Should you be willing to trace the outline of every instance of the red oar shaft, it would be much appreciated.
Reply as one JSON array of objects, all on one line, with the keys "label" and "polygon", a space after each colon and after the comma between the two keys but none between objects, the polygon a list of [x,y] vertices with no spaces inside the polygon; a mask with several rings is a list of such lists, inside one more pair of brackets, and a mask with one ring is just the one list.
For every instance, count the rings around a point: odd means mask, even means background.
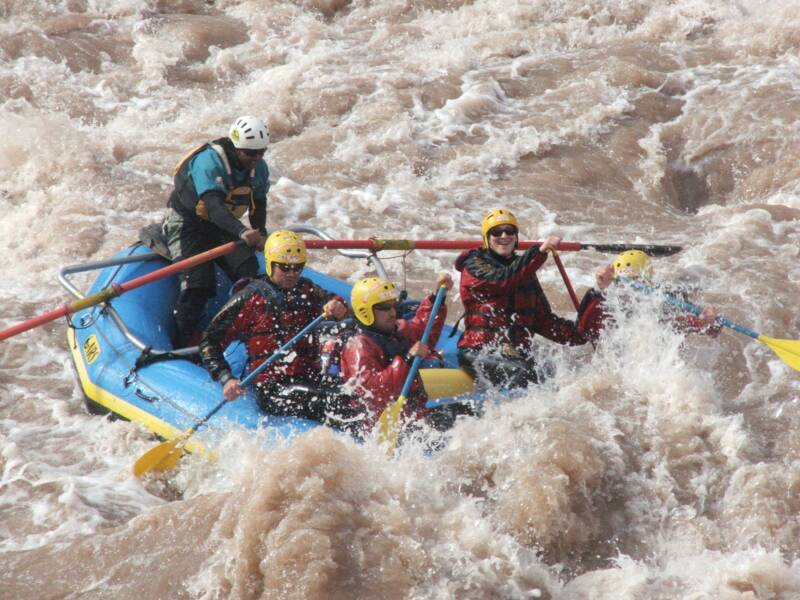
[{"label": "red oar shaft", "polygon": [[[430,240],[376,239],[342,240],[305,239],[307,249],[361,249],[374,251],[391,250],[458,250],[474,248],[482,246],[482,241],[462,240]],[[562,242],[558,249],[579,250],[580,244]],[[519,247],[524,249],[533,246],[540,246],[542,242],[534,241],[520,241]]]},{"label": "red oar shaft", "polygon": [[[375,238],[356,240],[330,240],[312,239],[304,240],[308,249],[361,249],[376,252],[384,250],[405,251],[416,250],[461,250],[474,248],[482,246],[482,241],[474,240],[418,240],[396,239],[380,239]],[[600,252],[609,252],[616,253],[628,250],[640,250],[652,256],[669,256],[681,251],[682,247],[673,245],[635,244],[626,244],[622,243],[606,244],[571,242],[561,241],[558,247],[558,251],[577,251],[591,249]],[[544,242],[538,241],[519,241],[519,249],[526,249],[533,246],[539,246]]]},{"label": "red oar shaft", "polygon": [[96,293],[74,301],[61,307],[0,331],[0,341],[7,339],[15,335],[97,304],[107,301],[133,289],[222,256],[234,250],[240,242],[230,242],[211,250],[177,262],[148,274],[120,284],[115,284]]},{"label": "red oar shaft", "polygon": [[580,305],[570,280],[561,260],[557,253],[553,253],[553,257],[567,289],[576,311],[578,311]]}]

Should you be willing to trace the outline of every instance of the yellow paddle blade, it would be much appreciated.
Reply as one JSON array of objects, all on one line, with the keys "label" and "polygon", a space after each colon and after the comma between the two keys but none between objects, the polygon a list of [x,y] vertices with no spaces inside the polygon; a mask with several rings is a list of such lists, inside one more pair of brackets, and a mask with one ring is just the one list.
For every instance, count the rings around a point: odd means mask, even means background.
[{"label": "yellow paddle blade", "polygon": [[136,477],[140,477],[146,473],[154,470],[161,471],[166,471],[175,467],[182,456],[184,451],[182,444],[186,438],[182,436],[173,440],[160,444],[143,454],[133,465],[133,472]]},{"label": "yellow paddle blade", "polygon": [[788,365],[795,370],[800,371],[800,340],[779,339],[771,338],[761,334],[757,339],[769,347]]},{"label": "yellow paddle blade", "polygon": [[419,374],[422,380],[428,399],[432,400],[445,397],[453,397],[474,391],[474,383],[472,379],[466,372],[461,369],[445,368],[424,368],[419,370]]},{"label": "yellow paddle blade", "polygon": [[398,441],[400,430],[400,419],[406,400],[405,396],[400,395],[398,399],[386,408],[382,413],[379,419],[379,442],[387,444],[389,449],[389,456],[391,456]]}]

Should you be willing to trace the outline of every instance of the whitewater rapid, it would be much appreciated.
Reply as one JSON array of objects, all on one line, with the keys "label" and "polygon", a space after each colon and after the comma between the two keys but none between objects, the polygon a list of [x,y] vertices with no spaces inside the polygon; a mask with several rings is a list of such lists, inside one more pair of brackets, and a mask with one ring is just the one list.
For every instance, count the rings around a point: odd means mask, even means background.
[{"label": "whitewater rapid", "polygon": [[[56,279],[61,266],[104,259],[136,241],[139,228],[161,219],[175,163],[194,146],[224,134],[233,118],[246,113],[264,118],[271,132],[268,227],[308,222],[341,238],[479,239],[482,214],[501,205],[516,212],[527,240],[557,234],[570,241],[679,244],[683,252],[654,260],[657,280],[688,286],[695,301],[772,338],[800,339],[800,40],[797,2],[508,1],[184,0],[11,0],[0,4],[0,323],[3,329],[70,300]],[[192,455],[167,477],[138,481],[129,475],[132,462],[155,443],[142,426],[89,416],[72,372],[63,319],[0,343],[0,598],[408,598],[701,599],[800,598],[800,378],[763,344],[727,330],[716,338],[675,333],[646,309],[622,321],[595,350],[538,343],[538,352],[558,367],[556,378],[511,401],[498,399],[481,419],[464,419],[452,430],[447,448],[431,458],[411,443],[391,462],[370,441],[362,446],[320,429],[270,451],[239,431],[225,438],[217,464]],[[386,261],[391,275],[415,296],[427,292],[437,270],[453,271],[453,252],[418,252]],[[584,251],[561,254],[578,295],[594,284],[594,272],[613,256]],[[575,313],[558,272],[549,262],[539,276],[556,313],[571,318]],[[328,251],[310,256],[311,265],[351,281],[372,271]],[[452,322],[462,309],[454,292],[447,298]]]}]

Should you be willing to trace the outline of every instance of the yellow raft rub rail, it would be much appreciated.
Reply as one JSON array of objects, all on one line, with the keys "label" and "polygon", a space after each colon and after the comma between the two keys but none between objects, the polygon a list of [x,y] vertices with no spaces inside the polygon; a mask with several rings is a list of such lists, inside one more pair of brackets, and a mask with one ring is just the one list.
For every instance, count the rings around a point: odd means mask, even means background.
[{"label": "yellow raft rub rail", "polygon": [[[123,400],[106,390],[93,383],[89,377],[81,350],[78,346],[73,329],[70,326],[67,330],[67,337],[70,349],[83,392],[87,397],[115,413],[129,420],[141,423],[161,438],[168,441],[183,435],[183,431]],[[200,442],[189,440],[184,447],[185,451],[213,458],[214,454],[204,447]]]}]

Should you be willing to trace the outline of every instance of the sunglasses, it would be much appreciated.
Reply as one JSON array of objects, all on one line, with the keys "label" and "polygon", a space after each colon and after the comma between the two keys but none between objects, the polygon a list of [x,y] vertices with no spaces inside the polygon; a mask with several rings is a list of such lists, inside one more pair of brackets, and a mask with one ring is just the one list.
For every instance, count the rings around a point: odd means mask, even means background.
[{"label": "sunglasses", "polygon": [[493,237],[500,237],[504,234],[510,236],[516,236],[517,232],[516,228],[512,227],[497,227],[489,231],[489,235]]},{"label": "sunglasses", "polygon": [[305,265],[304,263],[294,264],[274,263],[279,269],[285,272],[294,272],[298,273],[302,271]]},{"label": "sunglasses", "polygon": [[387,302],[374,305],[372,309],[382,312],[393,310],[397,310],[397,303],[393,302]]},{"label": "sunglasses", "polygon": [[239,149],[240,152],[249,157],[263,157],[265,153],[265,149]]}]

